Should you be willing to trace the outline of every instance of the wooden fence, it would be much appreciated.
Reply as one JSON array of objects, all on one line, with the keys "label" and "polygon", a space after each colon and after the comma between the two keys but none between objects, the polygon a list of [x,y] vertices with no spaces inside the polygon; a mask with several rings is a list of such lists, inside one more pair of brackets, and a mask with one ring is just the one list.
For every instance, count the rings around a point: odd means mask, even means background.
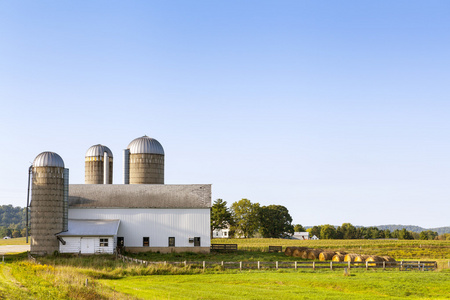
[{"label": "wooden fence", "polygon": [[310,269],[314,270],[319,269],[331,269],[329,270],[348,268],[346,269],[362,268],[369,269],[380,268],[384,269],[391,268],[398,268],[402,271],[413,270],[418,270],[422,271],[435,270],[437,267],[437,261],[410,261],[388,262],[344,262],[322,261],[296,261],[292,262],[280,261],[271,262],[263,261],[242,261],[238,262],[210,261],[187,261],[177,262],[163,261],[155,262],[142,260],[118,254],[118,258],[125,262],[129,262],[146,265],[166,265],[185,266],[189,265],[194,268],[203,268],[201,269],[214,268],[219,266],[225,269],[232,269],[247,270],[251,269],[255,270],[282,269],[292,269],[296,270],[301,269]]}]

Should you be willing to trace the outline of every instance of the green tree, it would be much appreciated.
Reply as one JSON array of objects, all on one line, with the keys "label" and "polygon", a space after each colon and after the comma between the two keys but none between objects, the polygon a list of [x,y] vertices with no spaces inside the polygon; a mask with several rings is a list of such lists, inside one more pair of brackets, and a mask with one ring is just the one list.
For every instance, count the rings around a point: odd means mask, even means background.
[{"label": "green tree", "polygon": [[322,225],[320,232],[320,238],[323,239],[334,239],[336,235],[336,228],[333,226],[329,224],[324,224],[326,225]]},{"label": "green tree", "polygon": [[338,229],[337,231],[340,231],[342,234],[342,238],[345,239],[355,239],[356,237],[356,227],[354,226],[350,223],[343,223]]},{"label": "green tree", "polygon": [[403,239],[409,240],[413,239],[413,237],[411,233],[404,228],[401,230],[399,230],[398,235],[398,239],[404,240]]},{"label": "green tree", "polygon": [[315,234],[316,237],[321,238],[320,234],[321,232],[321,227],[323,227],[319,225],[318,227],[317,225],[312,227],[308,229],[307,228],[307,233],[308,231],[311,239]]},{"label": "green tree", "polygon": [[294,232],[306,232],[306,230],[302,225],[298,224],[297,223],[294,227]]},{"label": "green tree", "polygon": [[419,239],[422,240],[433,240],[438,236],[437,233],[430,230],[428,230],[420,232]]},{"label": "green tree", "polygon": [[232,215],[230,211],[227,206],[227,202],[222,200],[223,199],[217,199],[213,204],[211,210],[211,232],[212,232],[217,229],[218,230],[228,228],[233,223],[232,220]]},{"label": "green tree", "polygon": [[259,229],[260,222],[259,221],[259,213],[260,207],[259,203],[251,203],[251,201],[247,199],[240,199],[242,200],[233,203],[231,207],[231,211],[234,224],[233,223],[232,230],[237,234],[246,238],[253,236],[255,232]]},{"label": "green tree", "polygon": [[259,211],[260,229],[261,233],[264,238],[282,238],[290,236],[294,233],[294,226],[290,223],[292,223],[292,218],[289,213],[286,207],[279,205],[270,205],[261,207]]}]

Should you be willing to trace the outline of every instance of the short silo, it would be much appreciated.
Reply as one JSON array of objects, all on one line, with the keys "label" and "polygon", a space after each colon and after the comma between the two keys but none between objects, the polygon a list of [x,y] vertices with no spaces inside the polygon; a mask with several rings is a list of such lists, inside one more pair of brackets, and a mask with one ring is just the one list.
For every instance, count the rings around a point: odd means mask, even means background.
[{"label": "short silo", "polygon": [[124,184],[164,184],[164,150],[161,144],[157,140],[147,136],[143,136],[132,141],[128,146],[124,153],[125,162],[124,163]]},{"label": "short silo", "polygon": [[67,230],[68,170],[64,168],[64,163],[61,157],[57,154],[53,152],[43,152],[36,157],[32,166],[32,183],[31,202],[30,206],[31,210],[31,238],[30,253],[40,255],[51,254],[55,251],[59,251],[59,242],[55,234]]},{"label": "short silo", "polygon": [[89,148],[86,153],[85,158],[85,184],[112,184],[113,180],[113,155],[110,149],[103,145],[98,144]]}]

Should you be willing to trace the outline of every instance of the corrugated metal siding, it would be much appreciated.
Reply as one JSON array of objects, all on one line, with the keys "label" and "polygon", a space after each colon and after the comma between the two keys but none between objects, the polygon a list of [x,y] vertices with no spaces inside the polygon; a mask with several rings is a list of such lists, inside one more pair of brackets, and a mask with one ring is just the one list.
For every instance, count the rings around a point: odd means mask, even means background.
[{"label": "corrugated metal siding", "polygon": [[66,245],[62,245],[64,244],[60,243],[60,252],[63,253],[79,253],[80,251],[80,247],[81,243],[80,241],[80,237],[65,237],[63,238],[66,243]]},{"label": "corrugated metal siding", "polygon": [[[107,253],[111,254],[114,253],[115,246],[116,242],[116,237],[89,237],[89,239],[94,239],[94,253]],[[61,243],[60,244],[60,253],[79,253],[81,249],[81,239],[84,237],[65,237],[63,238],[66,243],[66,246]],[[100,247],[100,238],[107,238],[108,240],[108,246],[106,247]]]},{"label": "corrugated metal siding", "polygon": [[210,247],[210,209],[70,209],[69,210],[69,218],[74,219],[121,219],[118,236],[124,237],[125,246],[130,247],[143,247],[143,237],[150,237],[150,247],[168,247],[168,237],[175,237],[176,247],[194,247],[194,243],[189,243],[189,238],[200,237],[202,247]]}]

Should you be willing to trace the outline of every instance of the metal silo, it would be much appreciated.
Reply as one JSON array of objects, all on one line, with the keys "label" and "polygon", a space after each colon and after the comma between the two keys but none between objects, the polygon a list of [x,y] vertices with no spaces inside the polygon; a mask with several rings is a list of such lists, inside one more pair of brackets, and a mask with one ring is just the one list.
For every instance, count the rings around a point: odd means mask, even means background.
[{"label": "metal silo", "polygon": [[87,150],[85,157],[85,184],[112,184],[113,180],[113,155],[110,149],[103,145],[98,144],[91,147]]},{"label": "metal silo", "polygon": [[124,184],[164,184],[164,150],[160,143],[156,140],[147,136],[143,136],[132,141],[124,152]]},{"label": "metal silo", "polygon": [[55,234],[67,230],[68,176],[68,169],[64,169],[64,163],[62,159],[58,154],[51,152],[43,152],[36,157],[32,166],[32,181],[31,202],[30,206],[31,210],[31,239],[30,252],[33,254],[43,255],[52,253],[59,250],[59,242]]}]

